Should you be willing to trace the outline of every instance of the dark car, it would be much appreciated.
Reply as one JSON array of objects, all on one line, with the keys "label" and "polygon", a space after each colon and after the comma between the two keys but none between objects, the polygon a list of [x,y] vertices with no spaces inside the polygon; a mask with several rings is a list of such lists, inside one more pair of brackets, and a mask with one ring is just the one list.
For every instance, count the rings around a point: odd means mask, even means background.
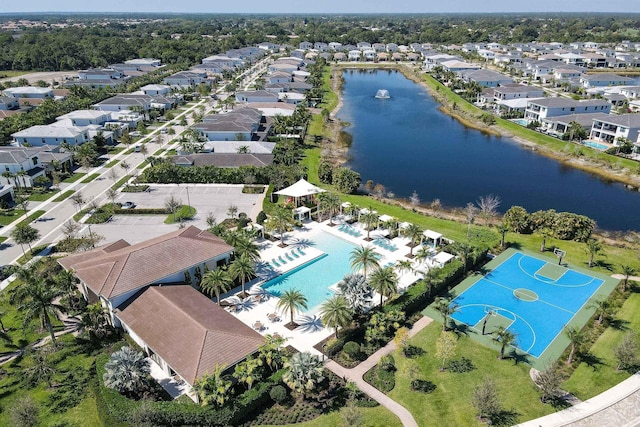
[{"label": "dark car", "polygon": [[121,208],[122,209],[132,209],[136,207],[135,203],[128,201],[129,202],[122,203]]}]

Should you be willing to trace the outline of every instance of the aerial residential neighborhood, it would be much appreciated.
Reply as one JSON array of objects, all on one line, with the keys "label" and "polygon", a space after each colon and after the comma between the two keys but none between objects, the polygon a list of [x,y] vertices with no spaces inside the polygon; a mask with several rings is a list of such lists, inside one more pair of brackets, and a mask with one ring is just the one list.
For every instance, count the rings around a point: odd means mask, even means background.
[{"label": "aerial residential neighborhood", "polygon": [[331,13],[281,13],[274,4],[265,16],[241,11],[248,1],[235,4],[238,14],[202,13],[176,5],[158,11],[109,13],[29,10],[0,13],[0,350],[0,425],[49,426],[163,425],[454,426],[498,425],[541,426],[635,425],[640,418],[635,402],[640,394],[639,275],[640,143],[640,13],[633,4],[620,11],[554,13],[499,4],[513,13],[451,9],[444,15],[400,4],[391,11],[348,13],[351,6],[331,4]]}]

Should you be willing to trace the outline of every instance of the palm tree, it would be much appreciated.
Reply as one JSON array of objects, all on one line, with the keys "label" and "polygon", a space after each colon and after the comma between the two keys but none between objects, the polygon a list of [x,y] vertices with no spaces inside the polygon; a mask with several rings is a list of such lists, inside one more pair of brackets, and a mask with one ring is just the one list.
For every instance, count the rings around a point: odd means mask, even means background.
[{"label": "palm tree", "polygon": [[200,286],[201,290],[212,297],[215,293],[217,304],[220,305],[220,294],[228,291],[231,287],[232,281],[227,270],[223,266],[204,273]]},{"label": "palm tree", "polygon": [[48,357],[51,352],[50,344],[46,346],[39,348],[35,353],[33,357],[33,365],[29,367],[24,371],[25,375],[32,384],[38,384],[43,381],[47,382],[49,388],[52,388],[52,384],[51,380],[56,371],[55,370],[55,365],[51,363],[50,358]]},{"label": "palm tree", "polygon": [[547,238],[551,237],[553,234],[552,230],[546,227],[540,228],[542,229],[537,230],[537,233],[541,235],[542,239],[541,248],[540,247],[540,252],[544,252],[546,249],[546,244]]},{"label": "palm tree", "polygon": [[338,195],[331,193],[320,193],[324,196],[321,198],[322,204],[322,210],[328,212],[329,216],[329,226],[334,226],[332,221],[334,216],[339,210],[341,205],[341,201]]},{"label": "palm tree", "polygon": [[255,276],[255,263],[245,255],[242,255],[234,260],[229,269],[229,272],[234,281],[235,280],[240,279],[242,286],[242,292],[243,296],[246,296],[245,285],[246,281],[251,278]]},{"label": "palm tree", "polygon": [[620,266],[621,271],[624,276],[623,282],[622,291],[625,292],[628,284],[629,278],[629,277],[634,275],[636,272],[636,268],[628,264],[624,264]]},{"label": "palm tree", "polygon": [[87,331],[98,339],[103,337],[108,333],[109,327],[109,314],[106,308],[99,302],[94,304],[88,305],[82,316],[82,325]]},{"label": "palm tree", "polygon": [[130,347],[126,346],[112,354],[109,361],[105,365],[106,372],[103,375],[103,380],[106,387],[114,389],[121,393],[131,394],[135,394],[142,389],[146,383],[148,374],[150,373],[150,366],[143,353],[136,351]]},{"label": "palm tree", "polygon": [[500,360],[504,359],[504,353],[507,346],[512,344],[515,340],[515,334],[501,326],[495,331],[495,340],[501,343],[501,346],[499,358]]},{"label": "palm tree", "polygon": [[575,353],[577,348],[582,342],[584,338],[582,331],[576,328],[569,328],[565,327],[565,333],[570,341],[570,352],[568,356],[566,362],[569,366],[573,361]]},{"label": "palm tree", "polygon": [[510,229],[508,225],[507,224],[503,222],[498,226],[497,231],[500,233],[501,237],[501,248],[504,249],[505,245],[505,237],[507,233]]},{"label": "palm tree", "polygon": [[399,274],[403,274],[413,272],[414,270],[411,260],[408,260],[404,259],[399,261],[395,264],[395,268],[398,273]]},{"label": "palm tree", "polygon": [[258,246],[251,240],[245,236],[241,234],[241,238],[236,240],[234,245],[234,251],[237,256],[245,256],[254,262],[258,262],[260,259],[260,254]]},{"label": "palm tree", "polygon": [[371,240],[370,235],[370,231],[379,220],[379,218],[377,214],[369,210],[369,211],[361,215],[359,221],[363,223],[364,224],[367,231],[367,236],[366,240],[369,241]]},{"label": "palm tree", "polygon": [[361,246],[352,250],[351,255],[350,253],[351,269],[358,270],[362,269],[365,280],[367,277],[367,270],[372,269],[378,269],[380,266],[378,261],[379,257],[377,253],[373,249],[368,247]]},{"label": "palm tree", "polygon": [[258,359],[260,367],[261,366],[265,365],[269,367],[272,372],[274,372],[281,366],[282,366],[285,360],[285,356],[281,350],[281,346],[284,344],[285,340],[283,337],[274,337],[273,335],[267,334],[265,337],[266,342],[259,349],[259,355]]},{"label": "palm tree", "polygon": [[443,319],[443,326],[442,330],[444,333],[447,329],[448,318],[458,310],[458,305],[453,303],[447,298],[438,297],[435,302],[434,308],[442,315]]},{"label": "palm tree", "polygon": [[370,280],[371,287],[380,294],[380,307],[383,303],[383,297],[389,297],[397,292],[398,279],[392,267],[387,267],[385,268],[378,269],[372,273]]},{"label": "palm tree", "polygon": [[287,209],[283,208],[278,208],[272,213],[271,217],[280,235],[280,247],[285,247],[286,245],[284,242],[284,234],[289,226],[292,222],[291,213]]},{"label": "palm tree", "polygon": [[194,390],[197,394],[202,406],[212,405],[219,407],[223,406],[229,398],[229,391],[231,388],[232,382],[223,377],[224,365],[216,364],[213,373],[207,373],[198,378],[193,386]]},{"label": "palm tree", "polygon": [[23,284],[15,289],[10,298],[11,304],[17,304],[17,310],[23,313],[23,324],[25,328],[34,318],[40,318],[41,326],[48,330],[53,342],[55,342],[55,337],[51,317],[60,319],[60,314],[65,311],[63,306],[54,302],[65,293],[55,285],[50,277],[43,277],[32,269],[22,269],[18,271],[18,278],[22,280]]},{"label": "palm tree", "polygon": [[294,354],[285,364],[283,368],[287,369],[282,378],[285,384],[304,399],[305,392],[313,390],[319,382],[323,381],[323,366],[321,360],[316,356],[308,352]]},{"label": "palm tree", "polygon": [[409,257],[412,258],[414,253],[412,252],[414,247],[421,242],[423,235],[423,230],[418,226],[414,224],[409,224],[408,226],[401,229],[400,233],[402,236],[410,239],[410,250]]},{"label": "palm tree", "polygon": [[350,324],[353,314],[348,302],[344,296],[340,295],[336,295],[322,303],[320,310],[320,314],[323,324],[327,326],[335,329],[336,339],[338,336],[338,328],[345,327]]},{"label": "palm tree", "polygon": [[78,289],[77,285],[78,281],[74,273],[70,270],[63,270],[55,276],[55,280],[56,284],[61,290],[67,294],[68,301],[70,306],[69,308],[73,310],[75,307],[75,299],[76,293]]},{"label": "palm tree", "polygon": [[588,267],[591,268],[593,264],[594,257],[598,255],[603,249],[602,244],[600,241],[594,238],[588,238],[585,243],[586,244],[585,251],[589,254],[590,258],[589,257]]},{"label": "palm tree", "polygon": [[609,300],[603,299],[602,300],[598,300],[589,305],[588,308],[595,308],[598,315],[598,324],[600,324],[601,325],[604,321],[605,317],[609,312],[610,305],[608,301]]},{"label": "palm tree", "polygon": [[365,277],[362,274],[356,273],[354,274],[346,274],[343,278],[337,285],[341,295],[346,299],[351,309],[357,314],[363,313],[369,306],[372,294],[372,290],[366,281]]},{"label": "palm tree", "polygon": [[247,389],[251,389],[252,385],[257,378],[257,370],[259,366],[258,360],[253,358],[249,356],[242,362],[235,365],[233,376],[239,382],[247,385]]},{"label": "palm tree", "polygon": [[473,248],[468,244],[461,242],[457,242],[453,247],[454,252],[459,256],[463,264],[463,274],[466,274],[467,270],[467,266],[469,258],[473,252]]},{"label": "palm tree", "polygon": [[290,289],[283,292],[280,296],[276,308],[284,312],[289,311],[290,315],[290,324],[293,325],[295,324],[293,320],[295,312],[300,311],[303,309],[307,309],[307,299],[304,294],[300,291],[295,289]]},{"label": "palm tree", "polygon": [[415,255],[415,259],[420,264],[431,257],[431,248],[426,246],[421,246],[418,250]]}]

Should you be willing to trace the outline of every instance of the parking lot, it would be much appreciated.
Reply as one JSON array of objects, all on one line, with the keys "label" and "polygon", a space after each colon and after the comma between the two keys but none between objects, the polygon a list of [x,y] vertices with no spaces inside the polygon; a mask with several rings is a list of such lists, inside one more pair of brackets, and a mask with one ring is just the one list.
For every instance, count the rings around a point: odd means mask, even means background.
[{"label": "parking lot", "polygon": [[[189,204],[195,208],[197,212],[195,217],[191,220],[186,222],[187,225],[194,225],[202,229],[207,228],[206,219],[210,212],[218,223],[228,217],[228,210],[231,205],[238,207],[236,215],[242,212],[246,213],[254,221],[262,206],[262,194],[242,194],[242,185],[209,184],[169,185],[151,185],[149,192],[135,193],[121,193],[115,201],[120,203],[133,202],[137,208],[164,208],[166,201],[172,196],[179,200],[182,204]],[[164,224],[167,215],[115,215],[109,223],[92,225],[92,231],[103,235],[107,239],[102,243],[108,243],[120,239],[124,239],[133,244],[142,241],[176,230],[177,224]]]}]

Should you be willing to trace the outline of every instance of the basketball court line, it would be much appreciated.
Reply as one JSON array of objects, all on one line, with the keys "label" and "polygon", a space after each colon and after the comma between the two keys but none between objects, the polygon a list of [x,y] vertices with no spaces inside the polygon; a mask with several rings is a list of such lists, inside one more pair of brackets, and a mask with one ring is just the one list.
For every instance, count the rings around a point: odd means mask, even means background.
[{"label": "basketball court line", "polygon": [[[564,311],[573,315],[577,312],[575,312],[567,309],[556,305],[539,298],[538,299],[534,301],[530,301],[530,303],[540,302],[547,305],[562,311]],[[514,291],[519,288],[514,289],[508,286],[502,284],[498,282],[484,278],[479,279],[474,285],[478,283],[483,280],[495,285],[511,291]],[[524,288],[522,289],[526,289],[528,288]]]},{"label": "basketball court line", "polygon": [[[522,254],[522,256],[518,259],[517,263],[519,268],[525,275],[545,284],[561,287],[570,287],[574,288],[587,286],[592,283],[595,279],[594,277],[583,275],[591,278],[589,281],[582,284],[561,284],[557,281],[561,279],[570,271],[576,271],[574,270],[563,267],[566,270],[562,276],[555,280],[548,279],[544,276],[538,276],[537,272],[541,270],[545,266],[550,263],[543,260],[539,260],[544,262],[546,262],[533,273],[528,272],[522,265],[521,262],[527,255]],[[542,277],[549,280],[543,280],[539,277]],[[530,257],[530,258],[537,259],[537,258]],[[575,272],[581,274],[583,273]]]}]

